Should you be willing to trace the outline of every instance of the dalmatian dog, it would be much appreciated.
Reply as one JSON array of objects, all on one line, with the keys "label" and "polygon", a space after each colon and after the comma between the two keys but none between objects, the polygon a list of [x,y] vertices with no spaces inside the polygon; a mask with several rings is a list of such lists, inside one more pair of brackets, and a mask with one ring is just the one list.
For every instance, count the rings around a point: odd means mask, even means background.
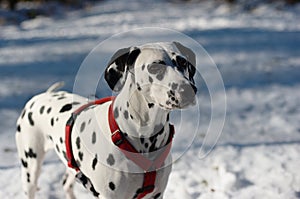
[{"label": "dalmatian dog", "polygon": [[160,151],[168,142],[170,132],[169,115],[172,110],[185,108],[195,104],[195,95],[197,91],[193,78],[195,74],[195,54],[188,48],[177,42],[162,42],[160,43],[150,43],[118,50],[110,60],[105,71],[105,79],[112,90],[118,94],[113,100],[97,105],[90,106],[81,112],[74,121],[73,131],[71,135],[72,153],[78,169],[68,168],[68,163],[65,132],[66,124],[73,112],[88,102],[87,98],[63,91],[57,91],[64,83],[55,83],[44,93],[34,96],[25,106],[17,122],[16,142],[22,169],[22,183],[24,191],[29,199],[33,199],[37,190],[37,182],[45,154],[49,149],[54,149],[61,160],[67,167],[63,180],[63,187],[66,193],[66,198],[74,199],[73,185],[76,180],[83,184],[95,197],[105,199],[118,199],[147,198],[156,199],[162,198],[166,187],[171,169],[171,155],[168,154],[161,167],[156,169],[156,177],[151,192],[140,196],[141,190],[145,176],[143,169],[127,158],[117,145],[112,142],[108,114],[111,106],[115,121],[126,140],[142,155],[152,160],[160,156]]}]

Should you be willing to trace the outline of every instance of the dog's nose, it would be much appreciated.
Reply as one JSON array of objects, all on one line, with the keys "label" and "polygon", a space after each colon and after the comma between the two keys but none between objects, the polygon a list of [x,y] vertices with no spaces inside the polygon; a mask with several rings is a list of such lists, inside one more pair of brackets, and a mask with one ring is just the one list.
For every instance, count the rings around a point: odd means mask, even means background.
[{"label": "dog's nose", "polygon": [[181,92],[184,96],[188,96],[190,95],[194,96],[196,94],[197,90],[196,86],[192,84],[183,84],[182,86],[181,84],[181,89],[179,89],[183,92]]},{"label": "dog's nose", "polygon": [[179,94],[180,92],[180,96],[182,100],[182,104],[183,106],[193,103],[195,101],[195,97],[197,90],[196,86],[191,84],[184,84],[180,86],[181,93],[180,91]]}]

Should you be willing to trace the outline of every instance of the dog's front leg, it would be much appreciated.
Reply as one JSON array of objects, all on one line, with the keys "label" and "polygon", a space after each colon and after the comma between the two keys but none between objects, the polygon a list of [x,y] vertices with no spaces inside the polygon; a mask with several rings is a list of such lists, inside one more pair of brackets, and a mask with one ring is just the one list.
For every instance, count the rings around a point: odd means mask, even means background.
[{"label": "dog's front leg", "polygon": [[75,181],[75,174],[67,168],[66,172],[63,178],[63,183],[62,181],[64,192],[65,190],[66,198],[67,199],[76,199],[76,197],[75,197],[73,189]]}]

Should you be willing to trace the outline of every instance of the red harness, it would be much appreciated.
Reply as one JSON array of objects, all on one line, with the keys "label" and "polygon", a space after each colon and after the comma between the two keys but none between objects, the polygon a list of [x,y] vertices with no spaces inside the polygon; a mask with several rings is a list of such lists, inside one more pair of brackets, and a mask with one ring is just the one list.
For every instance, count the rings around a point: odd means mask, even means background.
[{"label": "red harness", "polygon": [[174,126],[170,124],[170,131],[168,139],[162,153],[153,161],[145,157],[135,149],[135,147],[128,141],[124,135],[120,130],[114,118],[113,111],[113,104],[115,97],[107,97],[89,103],[82,106],[74,112],[72,114],[66,125],[66,136],[65,134],[66,154],[67,158],[69,167],[79,171],[79,168],[75,160],[72,152],[72,148],[71,135],[73,126],[77,116],[85,109],[91,105],[102,104],[109,101],[112,101],[108,111],[108,117],[110,129],[112,135],[111,137],[112,141],[115,145],[119,147],[123,154],[141,168],[143,169],[144,173],[144,178],[142,187],[136,192],[135,198],[142,199],[146,195],[152,192],[155,188],[155,183],[157,171],[162,165],[170,152],[173,136],[175,132]]}]

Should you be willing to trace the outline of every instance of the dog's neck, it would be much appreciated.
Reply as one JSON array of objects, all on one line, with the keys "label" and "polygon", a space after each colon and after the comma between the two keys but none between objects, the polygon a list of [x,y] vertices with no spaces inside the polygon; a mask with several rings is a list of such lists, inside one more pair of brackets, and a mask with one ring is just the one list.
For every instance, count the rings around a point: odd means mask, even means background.
[{"label": "dog's neck", "polygon": [[[149,147],[145,147],[142,143],[134,141],[137,140],[144,140],[141,142],[147,142],[147,138],[149,141],[159,134],[163,134],[162,130],[168,132],[169,126],[169,111],[165,110],[161,108],[157,105],[153,103],[148,101],[144,96],[141,91],[136,84],[134,78],[134,74],[129,73],[126,81],[124,86],[119,94],[116,98],[113,107],[115,119],[121,131],[131,139],[134,143],[138,143],[136,147],[143,150],[140,151],[147,152]],[[164,144],[166,140],[162,140],[160,145],[159,142],[157,147]],[[163,135],[164,136],[167,140],[168,136]]]}]

